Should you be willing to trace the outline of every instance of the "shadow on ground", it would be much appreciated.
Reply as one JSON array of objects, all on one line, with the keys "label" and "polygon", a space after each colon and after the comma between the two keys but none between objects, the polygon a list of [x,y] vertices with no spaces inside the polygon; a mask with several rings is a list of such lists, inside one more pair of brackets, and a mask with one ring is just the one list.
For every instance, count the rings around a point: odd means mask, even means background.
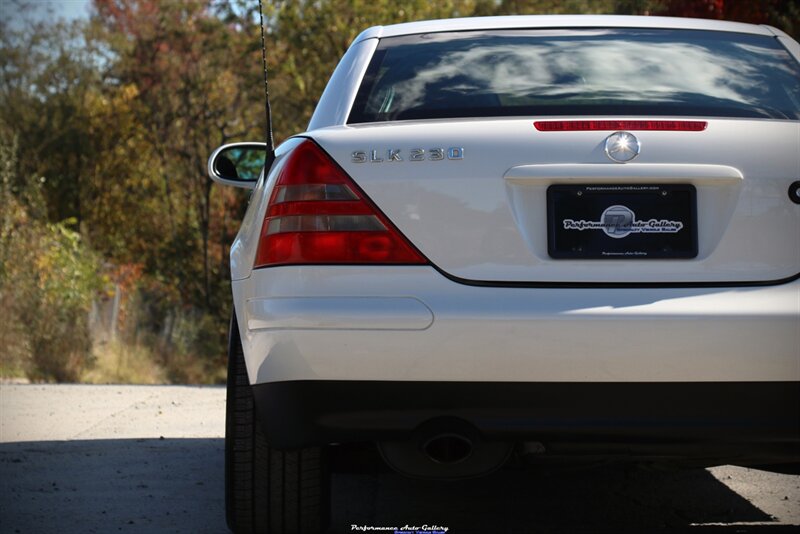
[{"label": "shadow on ground", "polygon": [[[542,472],[505,470],[486,478],[452,483],[407,480],[391,474],[357,475],[335,479],[333,487],[337,509],[334,513],[334,532],[349,532],[351,524],[380,526],[429,525],[447,526],[453,533],[493,533],[631,531],[638,532],[687,527],[693,524],[759,522],[770,522],[770,517],[718,481],[704,469],[675,472],[631,472],[612,467],[579,471],[549,470]],[[736,526],[731,532],[754,532],[757,527]]]},{"label": "shadow on ground", "polygon": [[[335,477],[333,484],[334,506],[332,532],[352,532],[351,525],[368,526],[445,526],[454,533],[512,533],[649,532],[657,530],[675,531],[770,532],[793,531],[797,527],[770,523],[775,520],[702,469],[664,471],[617,466],[589,468],[547,467],[507,468],[485,478],[454,482],[410,480],[384,471],[373,461],[371,472]],[[742,523],[763,523],[759,525],[746,525]]]},{"label": "shadow on ground", "polygon": [[[796,527],[768,524],[773,519],[703,470],[669,471],[634,471],[608,467],[589,470],[552,469],[533,471],[507,469],[485,478],[454,483],[409,480],[374,466],[359,473],[334,475],[332,532],[353,532],[351,525],[368,526],[443,525],[455,533],[607,532],[685,529],[688,525],[716,523],[720,526],[692,527],[692,531],[752,532],[792,530]],[[0,443],[0,532],[183,532],[198,533],[225,532],[223,484],[223,439],[132,439],[55,442]],[[768,523],[760,526],[740,525],[753,522]]]}]

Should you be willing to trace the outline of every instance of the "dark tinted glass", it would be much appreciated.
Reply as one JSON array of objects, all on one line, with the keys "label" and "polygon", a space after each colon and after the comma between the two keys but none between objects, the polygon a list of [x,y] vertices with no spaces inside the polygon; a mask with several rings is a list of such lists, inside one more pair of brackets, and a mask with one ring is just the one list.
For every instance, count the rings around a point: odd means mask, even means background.
[{"label": "dark tinted glass", "polygon": [[219,175],[227,179],[242,181],[249,181],[253,182],[257,181],[265,164],[266,156],[266,148],[260,144],[254,144],[250,145],[241,145],[230,147],[218,154],[214,163],[215,169]]},{"label": "dark tinted glass", "polygon": [[526,30],[436,33],[382,39],[370,64],[349,118],[350,123],[432,118],[540,115],[672,115],[800,119],[800,66],[774,38],[747,34],[705,31],[626,29],[588,29],[584,30]]}]

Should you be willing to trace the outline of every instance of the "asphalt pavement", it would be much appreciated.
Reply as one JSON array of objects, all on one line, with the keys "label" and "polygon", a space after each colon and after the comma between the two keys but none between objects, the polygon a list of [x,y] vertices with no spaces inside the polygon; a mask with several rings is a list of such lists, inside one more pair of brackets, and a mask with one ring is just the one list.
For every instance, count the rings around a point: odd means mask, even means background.
[{"label": "asphalt pavement", "polygon": [[[220,387],[161,386],[0,385],[0,533],[168,532],[225,533],[223,471],[225,389]],[[356,473],[334,473],[332,532],[365,532],[370,527],[440,527],[454,533],[601,532],[704,531],[725,532],[791,532],[800,527],[800,477],[729,466],[705,470],[653,471],[615,468],[525,470],[509,468],[484,478],[455,483],[410,480],[388,471],[375,461]]]}]

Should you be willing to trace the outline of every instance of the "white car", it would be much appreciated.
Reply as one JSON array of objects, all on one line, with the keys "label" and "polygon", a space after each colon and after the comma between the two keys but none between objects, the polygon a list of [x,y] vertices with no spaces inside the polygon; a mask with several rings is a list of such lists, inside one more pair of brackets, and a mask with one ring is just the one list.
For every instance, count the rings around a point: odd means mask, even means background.
[{"label": "white car", "polygon": [[228,521],[236,532],[312,532],[324,530],[329,503],[326,451],[349,444],[375,442],[388,465],[414,477],[461,478],[489,473],[514,456],[537,462],[590,459],[663,462],[694,466],[733,464],[796,470],[800,453],[800,45],[776,28],[708,20],[604,16],[531,16],[428,21],[368,29],[355,39],[333,74],[306,131],[280,144],[266,172],[260,174],[264,144],[225,145],[212,154],[208,170],[216,181],[253,188],[249,207],[230,253],[235,314],[231,324],[226,447]]}]

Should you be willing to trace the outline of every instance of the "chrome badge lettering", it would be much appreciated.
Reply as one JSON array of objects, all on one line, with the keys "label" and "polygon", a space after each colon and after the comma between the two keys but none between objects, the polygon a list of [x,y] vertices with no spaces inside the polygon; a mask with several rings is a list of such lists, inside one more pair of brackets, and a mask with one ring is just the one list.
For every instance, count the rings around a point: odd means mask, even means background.
[{"label": "chrome badge lettering", "polygon": [[435,149],[430,149],[429,154],[429,160],[434,161],[440,161],[444,159],[444,150],[440,148],[433,148]]},{"label": "chrome badge lettering", "polygon": [[[447,160],[456,161],[464,159],[464,147],[451,147],[447,148],[439,147],[427,148],[429,149],[418,148],[414,148],[406,150],[396,148],[386,149],[355,150],[351,154],[351,163],[389,163],[407,161],[417,162],[424,161],[442,161]],[[406,152],[408,157],[403,157]]]},{"label": "chrome badge lettering", "polygon": [[412,161],[425,161],[425,150],[420,148],[410,149],[410,153],[409,160]]}]

